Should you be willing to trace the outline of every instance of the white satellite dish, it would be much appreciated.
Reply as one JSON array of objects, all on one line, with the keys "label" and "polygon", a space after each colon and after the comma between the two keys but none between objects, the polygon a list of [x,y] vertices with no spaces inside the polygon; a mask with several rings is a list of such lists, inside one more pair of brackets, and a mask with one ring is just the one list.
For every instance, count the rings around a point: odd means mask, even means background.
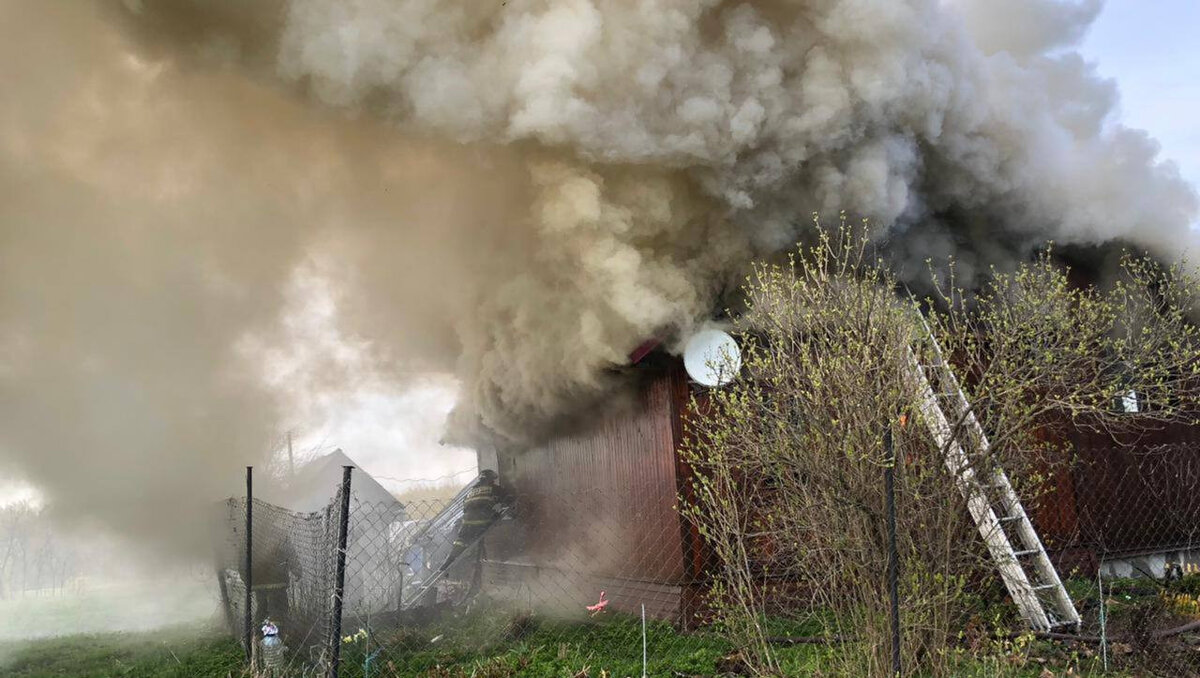
[{"label": "white satellite dish", "polygon": [[740,371],[741,365],[740,350],[735,340],[726,332],[714,329],[707,329],[694,334],[686,343],[683,356],[685,369],[692,380],[702,385],[711,387],[722,386],[732,381]]}]

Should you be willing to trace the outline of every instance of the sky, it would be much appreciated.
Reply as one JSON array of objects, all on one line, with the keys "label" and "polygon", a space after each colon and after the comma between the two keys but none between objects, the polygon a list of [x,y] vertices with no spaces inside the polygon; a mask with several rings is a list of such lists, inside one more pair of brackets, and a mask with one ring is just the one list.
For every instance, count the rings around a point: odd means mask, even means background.
[{"label": "sky", "polygon": [[[457,381],[444,374],[408,380],[401,390],[386,375],[375,375],[363,345],[343,335],[333,292],[318,272],[301,269],[293,277],[285,323],[292,333],[292,340],[268,358],[268,380],[282,392],[307,394],[288,407],[289,420],[282,425],[293,432],[294,458],[298,464],[340,448],[361,469],[394,493],[432,484],[466,484],[476,473],[475,451],[441,444],[445,421],[456,401]],[[311,371],[316,364],[318,372],[330,357],[356,376],[347,388],[330,390]],[[282,466],[286,434],[281,436],[276,457]]]},{"label": "sky", "polygon": [[439,442],[442,425],[455,400],[455,388],[448,378],[431,378],[399,393],[391,392],[381,385],[341,396],[328,404],[318,426],[299,430],[294,445],[297,459],[302,460],[341,449],[365,472],[369,473],[388,490],[399,493],[422,486],[445,484],[464,485],[475,477],[476,457],[474,451],[456,447],[443,447]]},{"label": "sky", "polygon": [[1200,35],[1200,0],[1108,0],[1103,11],[1086,38],[1081,50],[1087,59],[1097,62],[1100,74],[1116,80],[1121,94],[1120,119],[1125,125],[1146,130],[1161,143],[1164,156],[1177,162],[1184,176],[1195,186],[1200,186]]}]

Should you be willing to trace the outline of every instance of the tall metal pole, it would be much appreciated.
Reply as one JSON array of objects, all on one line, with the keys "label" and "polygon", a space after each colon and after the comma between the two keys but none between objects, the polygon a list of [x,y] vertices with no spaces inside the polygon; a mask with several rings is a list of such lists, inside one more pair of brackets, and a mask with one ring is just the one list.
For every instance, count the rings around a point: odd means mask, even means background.
[{"label": "tall metal pole", "polygon": [[338,550],[337,549],[330,645],[330,664],[327,676],[331,678],[337,678],[339,673],[345,568],[349,515],[351,478],[352,466],[344,466],[341,490],[341,511],[339,519]]},{"label": "tall metal pole", "polygon": [[243,633],[247,665],[252,661],[253,638],[252,609],[252,589],[253,585],[252,562],[252,554],[253,546],[252,531],[253,527],[252,520],[253,494],[252,481],[252,466],[246,466],[246,505],[245,528],[245,556],[244,571],[245,575],[244,622]]},{"label": "tall metal pole", "polygon": [[287,433],[287,449],[289,465],[289,474],[294,477],[295,475],[295,469],[293,451],[293,442],[292,433],[289,429]]},{"label": "tall metal pole", "polygon": [[885,459],[885,486],[888,527],[888,581],[890,601],[891,649],[892,651],[892,676],[899,676],[901,672],[901,658],[898,583],[898,552],[897,548],[894,476],[896,460],[892,430],[890,422],[884,433]]}]

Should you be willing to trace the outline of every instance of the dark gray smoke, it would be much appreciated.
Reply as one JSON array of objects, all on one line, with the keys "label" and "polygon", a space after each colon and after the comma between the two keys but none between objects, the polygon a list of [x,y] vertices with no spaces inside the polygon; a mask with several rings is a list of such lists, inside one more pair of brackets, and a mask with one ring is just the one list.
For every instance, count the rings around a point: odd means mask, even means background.
[{"label": "dark gray smoke", "polygon": [[[1165,255],[1192,241],[1198,199],[1151,139],[1112,120],[1117,90],[1072,50],[1101,4],[1026,0],[999,5],[991,0],[808,0],[801,2],[510,0],[505,3],[416,0],[147,1],[50,3],[17,0],[0,9],[5,102],[0,108],[0,352],[0,444],[5,458],[67,505],[112,507],[119,518],[139,517],[113,498],[164,500],[259,451],[287,394],[258,380],[266,346],[292,340],[280,321],[283,287],[298,270],[319,270],[338,291],[340,317],[376,370],[400,380],[425,371],[453,371],[462,383],[459,431],[521,441],[608,386],[603,372],[649,335],[686,335],[753,258],[789,248],[813,214],[852,210],[880,225],[901,268],[919,272],[926,258],[957,254],[964,271],[1011,258],[1048,238],[1077,246],[1124,240]],[[333,362],[307,385],[338,384],[353,376]]]}]

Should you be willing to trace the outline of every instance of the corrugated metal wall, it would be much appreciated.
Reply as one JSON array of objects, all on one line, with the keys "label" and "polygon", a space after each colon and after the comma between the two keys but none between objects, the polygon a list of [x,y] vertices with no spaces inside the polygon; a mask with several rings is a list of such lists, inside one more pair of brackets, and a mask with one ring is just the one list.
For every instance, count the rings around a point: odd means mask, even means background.
[{"label": "corrugated metal wall", "polygon": [[[572,589],[568,597],[584,601],[597,586],[605,586],[614,602],[654,599],[652,616],[669,618],[679,606],[676,591],[682,598],[681,616],[686,622],[696,604],[687,602],[705,576],[705,549],[694,528],[682,524],[676,507],[680,491],[686,494],[689,469],[677,456],[689,392],[686,377],[678,365],[639,370],[641,381],[631,406],[618,409],[586,429],[525,452],[500,456],[501,481],[520,497],[519,517],[496,531],[487,548],[495,577],[501,578],[536,570],[538,578]],[[1033,517],[1048,545],[1063,562],[1092,563],[1098,553],[1134,553],[1172,548],[1195,540],[1200,508],[1200,427],[1171,427],[1144,438],[1131,448],[1121,448],[1104,435],[1073,433],[1072,443],[1083,463],[1050,476],[1057,490],[1044,498]]]},{"label": "corrugated metal wall", "polygon": [[1082,535],[1095,535],[1100,542],[1095,545],[1107,552],[1130,553],[1197,545],[1200,537],[1200,428],[1177,426],[1154,432],[1130,447],[1120,448],[1113,445],[1107,436],[1093,434],[1079,437],[1075,442],[1081,461],[1073,472],[1073,487]]},{"label": "corrugated metal wall", "polygon": [[642,380],[631,407],[621,408],[586,430],[555,439],[545,446],[501,459],[501,480],[520,496],[520,535],[514,533],[514,543],[521,543],[520,560],[592,576],[664,584],[682,583],[685,574],[680,519],[675,507],[677,502],[676,446],[679,434],[679,412],[687,387],[677,369],[642,370]]},{"label": "corrugated metal wall", "polygon": [[1170,426],[1146,435],[1130,445],[1120,445],[1104,433],[1074,432],[1069,438],[1079,461],[1068,471],[1060,471],[1050,479],[1056,489],[1045,497],[1033,518],[1048,545],[1064,564],[1095,568],[1097,558],[1165,551],[1200,544],[1200,427]]}]

